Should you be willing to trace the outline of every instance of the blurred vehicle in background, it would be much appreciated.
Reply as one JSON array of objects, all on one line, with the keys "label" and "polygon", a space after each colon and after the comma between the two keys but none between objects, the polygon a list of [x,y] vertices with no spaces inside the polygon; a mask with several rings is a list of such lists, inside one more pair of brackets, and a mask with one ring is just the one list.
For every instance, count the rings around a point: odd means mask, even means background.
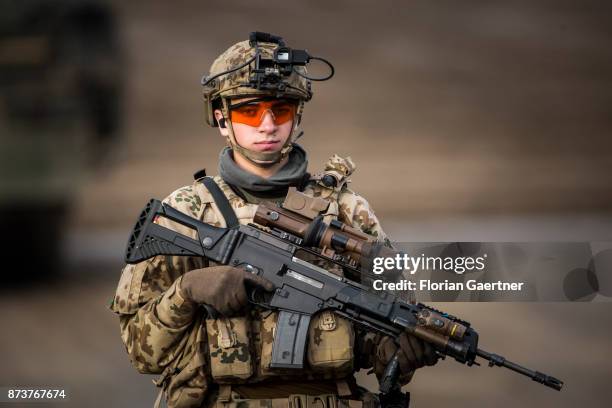
[{"label": "blurred vehicle in background", "polygon": [[9,283],[27,282],[57,274],[61,266],[61,243],[71,205],[76,193],[91,172],[102,164],[119,137],[121,126],[124,63],[121,51],[115,14],[109,5],[99,0],[27,0],[0,0],[0,153],[0,218],[2,222],[2,246],[5,256],[15,259],[13,271],[4,274]]}]

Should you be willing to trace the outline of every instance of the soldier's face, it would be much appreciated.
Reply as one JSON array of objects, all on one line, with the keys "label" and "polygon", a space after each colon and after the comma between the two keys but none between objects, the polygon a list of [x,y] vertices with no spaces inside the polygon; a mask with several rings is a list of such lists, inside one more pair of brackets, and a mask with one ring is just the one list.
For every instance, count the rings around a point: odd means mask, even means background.
[{"label": "soldier's face", "polygon": [[[243,105],[246,110],[242,113],[254,115],[254,120],[248,121],[252,124],[240,123],[237,119],[232,121],[232,125],[237,144],[249,150],[259,152],[273,152],[280,151],[289,137],[293,127],[293,118],[295,113],[288,115],[284,111],[285,107],[282,106],[283,101],[278,101],[270,101],[262,103],[258,112],[256,106]],[[253,98],[242,98],[244,99],[232,100],[232,105],[240,104]],[[218,122],[223,116],[220,110],[215,110],[215,116]],[[227,128],[219,128],[221,133],[225,138],[229,134]],[[283,119],[278,120],[281,115],[285,115]],[[253,125],[258,122],[258,125]]]}]

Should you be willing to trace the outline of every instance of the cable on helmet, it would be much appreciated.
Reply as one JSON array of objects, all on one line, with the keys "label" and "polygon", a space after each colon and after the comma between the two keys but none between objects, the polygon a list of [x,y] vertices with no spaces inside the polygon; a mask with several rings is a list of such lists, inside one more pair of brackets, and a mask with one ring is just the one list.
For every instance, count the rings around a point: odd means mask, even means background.
[{"label": "cable on helmet", "polygon": [[318,60],[323,62],[328,65],[329,69],[330,69],[330,73],[326,76],[318,78],[308,76],[299,72],[299,71],[294,69],[294,72],[298,75],[308,80],[315,81],[325,81],[330,79],[334,76],[335,72],[334,66],[328,61],[326,59],[319,57],[309,56],[309,60]]},{"label": "cable on helmet", "polygon": [[257,57],[257,52],[252,58],[248,60],[244,63],[234,68],[228,70],[209,77],[205,75],[205,76],[202,77],[201,82],[201,86],[205,86],[209,85],[212,81],[221,76],[226,75],[239,70],[245,67],[255,60]]}]

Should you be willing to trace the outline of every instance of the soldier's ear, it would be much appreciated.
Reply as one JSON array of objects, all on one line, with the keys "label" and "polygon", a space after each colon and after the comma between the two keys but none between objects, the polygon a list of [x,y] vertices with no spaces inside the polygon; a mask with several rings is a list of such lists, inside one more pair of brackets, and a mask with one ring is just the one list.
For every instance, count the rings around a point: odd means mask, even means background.
[{"label": "soldier's ear", "polygon": [[223,114],[220,109],[215,109],[214,111],[214,115],[216,120],[219,125],[219,130],[222,136],[226,137],[230,135],[229,134],[226,124],[226,120],[223,115]]}]

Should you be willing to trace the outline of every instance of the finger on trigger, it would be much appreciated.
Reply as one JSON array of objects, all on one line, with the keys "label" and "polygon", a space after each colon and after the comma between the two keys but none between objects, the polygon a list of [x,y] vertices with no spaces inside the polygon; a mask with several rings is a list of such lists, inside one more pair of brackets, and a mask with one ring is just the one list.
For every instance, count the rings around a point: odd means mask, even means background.
[{"label": "finger on trigger", "polygon": [[245,281],[247,281],[253,284],[261,287],[268,291],[273,291],[275,288],[274,284],[270,281],[269,280],[262,277],[245,271]]}]

